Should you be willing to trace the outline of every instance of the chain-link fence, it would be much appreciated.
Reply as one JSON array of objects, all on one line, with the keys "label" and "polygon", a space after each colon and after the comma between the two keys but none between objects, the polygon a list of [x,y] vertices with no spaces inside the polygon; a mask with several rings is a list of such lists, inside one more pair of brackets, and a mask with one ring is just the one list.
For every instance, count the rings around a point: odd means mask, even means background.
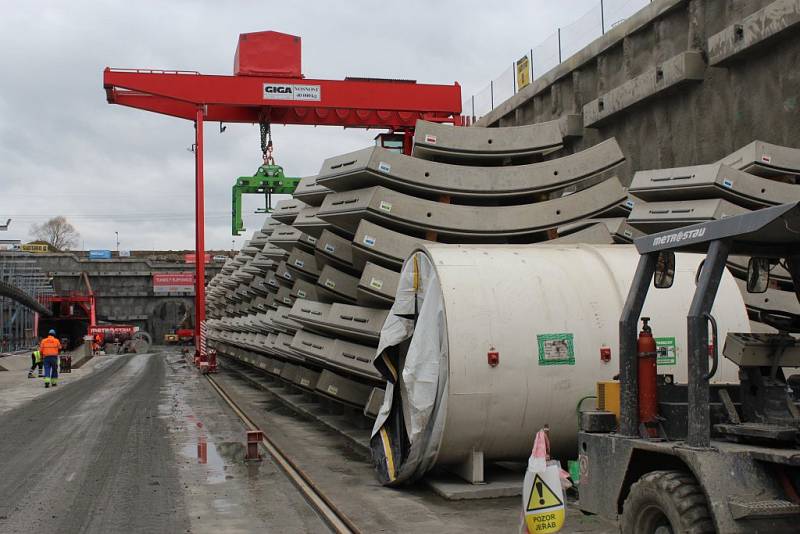
[{"label": "chain-link fence", "polygon": [[496,78],[490,81],[488,86],[463,101],[462,111],[466,123],[470,124],[490,111],[531,82],[566,60],[612,28],[649,4],[653,0],[599,0],[598,5],[570,24],[557,30],[514,62]]}]

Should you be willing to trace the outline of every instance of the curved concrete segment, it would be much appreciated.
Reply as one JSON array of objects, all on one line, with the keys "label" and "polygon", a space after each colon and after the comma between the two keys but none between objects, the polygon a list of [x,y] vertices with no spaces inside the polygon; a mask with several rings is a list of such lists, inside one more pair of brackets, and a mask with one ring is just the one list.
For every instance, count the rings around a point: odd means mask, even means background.
[{"label": "curved concrete segment", "polygon": [[292,224],[302,208],[307,207],[306,204],[299,200],[292,198],[278,201],[271,214],[272,218],[288,225]]},{"label": "curved concrete segment", "polygon": [[[558,227],[557,232],[560,237],[567,237],[579,231],[598,224],[605,226],[614,243],[632,243],[635,239],[645,234],[641,231],[629,225],[625,217],[617,217],[615,218],[599,218],[587,219]],[[573,241],[577,243],[583,241]]]},{"label": "curved concrete segment", "polygon": [[377,345],[382,327],[388,315],[388,310],[371,308],[340,303],[334,303],[329,310],[323,326],[335,335],[365,343]]},{"label": "curved concrete segment", "polygon": [[275,269],[269,272],[265,276],[265,284],[268,290],[273,293],[277,292],[281,285],[281,282],[278,278],[276,272],[279,265],[276,265]]},{"label": "curved concrete segment", "polygon": [[[295,282],[296,278],[294,274],[288,269],[286,261],[281,261],[278,265],[275,272],[275,279],[278,283],[280,287],[287,287],[291,288]],[[269,278],[268,281],[269,284]]]},{"label": "curved concrete segment", "polygon": [[463,163],[481,162],[479,163],[500,162],[509,158],[516,160],[522,159],[529,160],[539,155],[546,154],[563,147],[563,138],[558,120],[523,126],[491,128],[457,127],[426,121],[417,120],[413,142],[412,156],[423,159]]},{"label": "curved concrete segment", "polygon": [[469,206],[439,203],[420,199],[378,186],[370,188],[328,195],[318,213],[319,217],[346,231],[355,232],[360,221],[366,219],[406,231],[422,232],[431,230],[453,239],[470,239],[482,241],[499,241],[511,236],[529,236],[566,223],[593,216],[618,204],[625,198],[626,194],[618,179],[613,177],[598,184],[567,196],[532,204],[509,206]]},{"label": "curved concrete segment", "polygon": [[330,224],[318,218],[317,213],[320,207],[309,206],[302,209],[301,210],[292,224],[293,227],[315,238],[318,238],[324,229],[330,227]]},{"label": "curved concrete segment", "polygon": [[327,315],[332,305],[314,300],[308,299],[297,299],[293,305],[289,313],[289,317],[303,326],[303,329],[324,332],[325,330],[324,326]]},{"label": "curved concrete segment", "polygon": [[624,162],[624,156],[615,139],[611,138],[588,149],[565,157],[537,163],[513,166],[471,167],[422,160],[380,147],[373,147],[327,159],[323,164],[318,179],[319,183],[337,192],[376,186],[385,186],[396,191],[432,198],[444,195],[485,200],[489,198],[509,198],[541,194],[563,189]]},{"label": "curved concrete segment", "polygon": [[330,191],[329,189],[317,183],[317,175],[302,178],[298,184],[292,197],[301,201],[310,206],[320,206],[324,198]]},{"label": "curved concrete segment", "polygon": [[275,333],[275,329],[272,325],[272,321],[267,312],[260,312],[253,315],[254,320],[254,324],[260,334],[261,333],[267,335]]},{"label": "curved concrete segment", "polygon": [[356,381],[327,370],[323,370],[320,375],[316,385],[316,391],[323,394],[334,398],[339,401],[362,408],[368,404],[374,386]]},{"label": "curved concrete segment", "polygon": [[[278,333],[271,348],[274,354],[287,360],[293,362],[304,362],[305,358],[303,355],[297,352],[292,348],[293,334],[285,333]],[[292,378],[298,370],[297,366],[286,365],[284,368],[287,372],[291,371],[286,367],[291,367]],[[291,379],[291,377],[282,372],[281,376],[288,379]]]},{"label": "curved concrete segment", "polygon": [[288,287],[281,287],[277,293],[268,295],[266,298],[268,299],[272,298],[272,305],[277,308],[281,306],[293,306],[294,298],[291,294],[292,289]]},{"label": "curved concrete segment", "polygon": [[265,273],[276,265],[276,263],[274,259],[266,255],[262,252],[259,252],[254,258],[251,262],[251,266],[258,269],[260,273],[264,274]]},{"label": "curved concrete segment", "polygon": [[338,303],[328,304],[306,300],[296,300],[288,316],[305,328],[330,336],[347,338],[362,343],[376,345],[380,336],[380,332],[388,314],[388,310]]},{"label": "curved concrete segment", "polygon": [[295,385],[307,390],[315,390],[321,371],[303,366],[298,369],[298,371],[292,381]]},{"label": "curved concrete segment", "polygon": [[341,369],[353,374],[374,380],[381,380],[381,376],[372,364],[375,353],[375,348],[347,341],[336,339],[306,331],[302,329],[296,333],[292,341],[291,347],[294,352],[330,368]]},{"label": "curved concrete segment", "polygon": [[353,260],[353,246],[351,241],[340,236],[328,230],[324,230],[318,239],[315,250],[318,266],[323,267],[329,264],[336,268],[351,272],[355,271]]},{"label": "curved concrete segment", "polygon": [[269,287],[267,285],[265,276],[256,276],[250,284],[249,287],[256,295],[265,296],[271,292]]},{"label": "curved concrete segment", "polygon": [[353,264],[359,271],[363,271],[365,264],[370,262],[399,271],[405,259],[416,249],[431,242],[388,229],[366,220],[362,220],[356,230],[352,245]]},{"label": "curved concrete segment", "polygon": [[569,244],[614,244],[615,241],[605,224],[599,223],[595,223],[579,230],[560,237],[543,242],[543,244],[554,244],[558,245]]},{"label": "curved concrete segment", "polygon": [[394,302],[400,278],[399,273],[371,263],[367,263],[358,284],[357,293],[357,301],[359,305],[370,307],[387,308],[391,306]]},{"label": "curved concrete segment", "polygon": [[290,316],[291,306],[286,306],[280,305],[276,310],[272,319],[273,324],[278,328],[282,329],[282,331],[289,333],[294,333],[302,328],[301,324],[293,320]]},{"label": "curved concrete segment", "polygon": [[800,149],[771,144],[763,141],[756,140],[719,161],[719,163],[756,175],[768,177],[790,174],[795,175],[800,175]]},{"label": "curved concrete segment", "polygon": [[282,327],[277,325],[274,321],[276,310],[274,309],[269,309],[262,315],[261,315],[259,320],[262,327],[267,330],[268,333],[277,334],[283,332],[288,332]]},{"label": "curved concrete segment", "polygon": [[721,199],[704,199],[696,200],[665,202],[637,202],[628,218],[628,224],[646,233],[653,233],[712,220],[717,220],[749,212],[750,210]]},{"label": "curved concrete segment", "polygon": [[269,309],[275,310],[280,303],[280,302],[276,301],[277,292],[276,294],[272,294],[268,295],[265,299],[265,303],[264,305]]},{"label": "curved concrete segment", "polygon": [[800,201],[800,186],[760,177],[718,163],[709,165],[641,171],[636,172],[629,189],[630,193],[648,202],[657,201],[721,198],[750,209],[757,209],[788,202]]},{"label": "curved concrete segment", "polygon": [[318,291],[318,295],[321,301],[326,302],[335,302],[341,300],[352,303],[356,302],[359,278],[334,268],[330,265],[326,265],[321,271],[317,281]]},{"label": "curved concrete segment", "polygon": [[266,243],[269,234],[257,230],[253,232],[253,234],[249,242],[250,246],[254,247],[260,251]]},{"label": "curved concrete segment", "polygon": [[296,278],[301,278],[310,281],[316,281],[320,274],[320,270],[317,265],[315,255],[311,253],[301,250],[298,248],[294,248],[291,253],[286,263],[288,269],[294,274]]},{"label": "curved concrete segment", "polygon": [[266,217],[262,226],[261,232],[268,236],[274,231],[274,229],[278,227],[283,224],[282,222],[274,219],[270,217]]},{"label": "curved concrete segment", "polygon": [[283,225],[276,229],[268,239],[268,243],[289,252],[294,248],[298,247],[309,252],[313,252],[317,242],[317,238],[309,235],[294,227],[287,225]]},{"label": "curved concrete segment", "polygon": [[292,287],[290,295],[295,299],[317,299],[317,288],[314,282],[301,279],[297,279]]},{"label": "curved concrete segment", "polygon": [[273,260],[274,261],[279,261],[285,258],[288,254],[287,250],[277,246],[272,243],[268,242],[263,248],[261,254],[265,257]]}]

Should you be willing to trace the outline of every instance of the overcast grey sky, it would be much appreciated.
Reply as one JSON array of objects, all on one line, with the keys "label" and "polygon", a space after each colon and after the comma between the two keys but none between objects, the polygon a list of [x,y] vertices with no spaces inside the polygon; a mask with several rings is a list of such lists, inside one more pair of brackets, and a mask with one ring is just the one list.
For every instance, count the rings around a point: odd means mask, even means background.
[{"label": "overcast grey sky", "polygon": [[[81,234],[83,248],[114,248],[114,231],[119,232],[122,249],[182,249],[194,247],[193,204],[193,127],[191,122],[106,104],[101,72],[105,66],[196,70],[211,74],[231,74],[238,34],[269,29],[302,36],[304,75],[331,80],[351,76],[407,78],[427,83],[461,83],[463,99],[477,91],[545,37],[598,4],[598,0],[442,1],[227,1],[2,1],[0,24],[0,220],[13,219],[10,230],[0,237],[28,239],[30,223],[65,214]],[[230,248],[230,188],[236,176],[253,174],[260,162],[258,126],[232,125],[221,135],[215,122],[205,128],[207,248]],[[326,127],[274,126],[275,158],[291,176],[315,174],[326,157],[368,146],[377,132]],[[253,195],[245,200],[247,234],[259,227],[264,216],[250,214],[262,201]],[[237,249],[245,236],[236,239]]]}]

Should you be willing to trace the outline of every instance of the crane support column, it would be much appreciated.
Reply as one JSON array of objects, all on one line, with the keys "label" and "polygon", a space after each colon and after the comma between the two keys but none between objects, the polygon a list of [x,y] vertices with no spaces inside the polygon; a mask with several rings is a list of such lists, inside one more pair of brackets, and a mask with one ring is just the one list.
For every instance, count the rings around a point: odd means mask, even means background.
[{"label": "crane support column", "polygon": [[196,137],[195,142],[195,192],[196,230],[195,277],[195,323],[194,327],[196,351],[201,357],[205,357],[205,343],[201,343],[201,326],[205,319],[205,256],[204,233],[204,182],[203,159],[203,142],[204,106],[199,106],[196,111],[195,126]]}]

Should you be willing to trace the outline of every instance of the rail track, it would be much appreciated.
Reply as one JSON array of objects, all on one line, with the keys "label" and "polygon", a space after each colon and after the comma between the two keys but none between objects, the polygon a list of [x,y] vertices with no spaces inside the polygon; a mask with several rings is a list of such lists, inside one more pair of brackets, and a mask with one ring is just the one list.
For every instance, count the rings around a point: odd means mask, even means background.
[{"label": "rail track", "polygon": [[[308,475],[278,446],[262,431],[262,444],[275,462],[326,524],[332,531],[338,534],[357,534],[361,532],[351,520],[325,495]],[[211,375],[205,375],[212,387],[243,422],[249,430],[262,430],[254,422],[218,383]]]}]

